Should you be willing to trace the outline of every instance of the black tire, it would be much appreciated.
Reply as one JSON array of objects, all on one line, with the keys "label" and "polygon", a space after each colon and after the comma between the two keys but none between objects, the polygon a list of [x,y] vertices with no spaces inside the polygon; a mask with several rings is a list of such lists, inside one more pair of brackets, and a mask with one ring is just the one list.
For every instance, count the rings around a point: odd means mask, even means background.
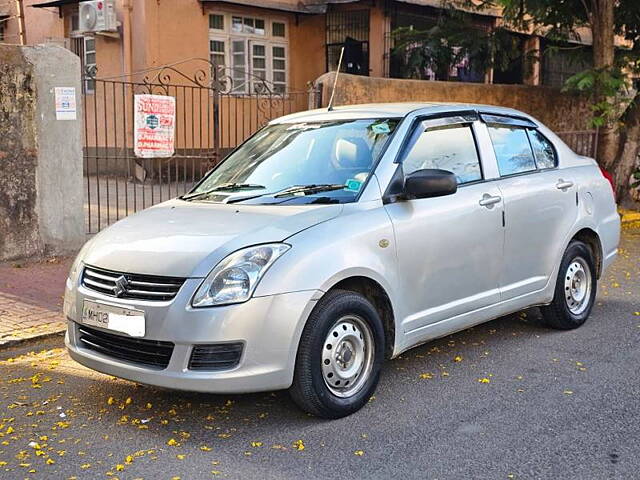
[{"label": "black tire", "polygon": [[[359,293],[342,290],[334,290],[327,293],[314,308],[303,331],[298,349],[293,383],[290,389],[290,394],[295,403],[303,410],[319,417],[334,419],[347,416],[357,411],[367,403],[376,388],[384,358],[385,340],[382,322],[378,313],[370,301]],[[366,322],[374,344],[370,372],[357,391],[347,397],[341,397],[333,393],[327,386],[323,377],[322,355],[327,337],[337,321],[346,316],[355,316],[360,320]]]},{"label": "black tire", "polygon": [[[547,325],[556,329],[567,330],[577,328],[584,324],[588,317],[594,304],[597,287],[596,269],[592,249],[586,244],[577,240],[573,240],[567,248],[561,262],[556,283],[554,298],[551,304],[541,308],[543,317]],[[569,269],[571,265],[582,258],[589,268],[586,276],[590,276],[591,285],[588,297],[588,303],[585,303],[582,310],[576,313],[572,312],[569,305],[568,294],[569,290],[565,284],[565,280],[569,281]]]}]

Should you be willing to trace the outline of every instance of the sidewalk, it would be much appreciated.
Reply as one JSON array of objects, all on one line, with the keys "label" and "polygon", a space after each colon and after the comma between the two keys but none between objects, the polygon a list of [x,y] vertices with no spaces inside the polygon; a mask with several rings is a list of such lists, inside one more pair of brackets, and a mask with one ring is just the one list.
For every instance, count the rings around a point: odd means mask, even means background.
[{"label": "sidewalk", "polygon": [[62,313],[64,286],[73,258],[53,258],[36,261],[17,261],[5,263],[0,263],[0,347],[26,340],[63,331],[66,327]]}]

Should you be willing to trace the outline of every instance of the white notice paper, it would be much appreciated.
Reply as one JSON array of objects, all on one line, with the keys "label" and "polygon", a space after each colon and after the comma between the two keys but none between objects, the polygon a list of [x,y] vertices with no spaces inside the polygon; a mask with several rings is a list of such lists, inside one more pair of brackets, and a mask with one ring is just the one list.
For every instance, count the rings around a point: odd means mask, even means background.
[{"label": "white notice paper", "polygon": [[55,87],[55,100],[56,120],[76,120],[76,98],[75,87]]}]

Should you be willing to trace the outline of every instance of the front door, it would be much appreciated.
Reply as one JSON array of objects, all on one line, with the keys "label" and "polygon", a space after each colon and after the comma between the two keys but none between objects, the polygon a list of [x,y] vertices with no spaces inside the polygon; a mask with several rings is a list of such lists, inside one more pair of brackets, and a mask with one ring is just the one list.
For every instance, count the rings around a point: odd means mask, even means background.
[{"label": "front door", "polygon": [[499,283],[504,235],[502,224],[503,202],[501,192],[493,182],[484,182],[473,130],[472,123],[425,126],[424,122],[414,134],[402,161],[402,167],[405,175],[419,169],[439,168],[451,171],[457,175],[459,186],[455,194],[444,197],[417,199],[392,203],[386,206],[395,230],[398,260],[399,289],[402,293],[401,321],[404,334],[420,336],[420,329],[436,322],[453,318],[500,301]]}]

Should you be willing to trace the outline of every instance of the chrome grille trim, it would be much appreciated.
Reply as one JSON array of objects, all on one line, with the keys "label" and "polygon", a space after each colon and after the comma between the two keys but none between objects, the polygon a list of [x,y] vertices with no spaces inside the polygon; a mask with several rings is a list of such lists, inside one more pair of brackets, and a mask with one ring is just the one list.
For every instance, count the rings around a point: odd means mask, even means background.
[{"label": "chrome grille trim", "polygon": [[168,277],[111,271],[91,266],[85,265],[82,276],[82,285],[86,288],[110,296],[127,299],[158,301],[167,301],[174,298],[186,279],[175,277]]}]

